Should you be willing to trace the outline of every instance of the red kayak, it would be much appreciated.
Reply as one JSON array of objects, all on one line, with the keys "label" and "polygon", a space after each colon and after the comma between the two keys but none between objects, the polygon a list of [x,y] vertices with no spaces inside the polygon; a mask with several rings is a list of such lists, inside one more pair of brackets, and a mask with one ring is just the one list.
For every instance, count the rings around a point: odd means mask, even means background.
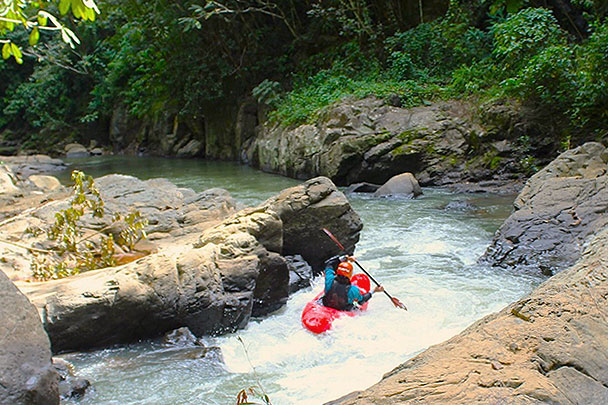
[{"label": "red kayak", "polygon": [[[361,311],[367,309],[369,301],[358,307],[358,309],[350,311],[341,311],[333,308],[327,307],[322,304],[321,299],[323,291],[305,306],[302,315],[302,323],[307,329],[315,333],[321,333],[330,329],[334,320],[345,314],[349,316],[354,316]],[[351,284],[355,285],[360,288],[362,295],[370,291],[370,279],[364,274],[356,274],[351,279]]]}]

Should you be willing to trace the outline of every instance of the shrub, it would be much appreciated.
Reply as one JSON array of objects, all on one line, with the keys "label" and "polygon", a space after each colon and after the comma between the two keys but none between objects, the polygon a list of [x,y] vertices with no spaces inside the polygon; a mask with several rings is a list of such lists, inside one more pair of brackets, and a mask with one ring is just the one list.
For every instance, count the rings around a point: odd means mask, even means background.
[{"label": "shrub", "polygon": [[123,218],[122,215],[114,215],[113,222],[123,221],[126,225],[120,233],[119,241],[115,241],[111,234],[107,235],[103,234],[103,230],[96,231],[85,228],[80,220],[85,215],[89,214],[94,218],[102,218],[105,214],[104,203],[94,183],[93,178],[79,171],[74,171],[71,176],[74,183],[74,195],[69,207],[55,214],[55,222],[47,231],[48,239],[55,242],[53,249],[48,251],[32,250],[35,254],[32,264],[33,274],[36,279],[43,280],[63,278],[85,271],[112,266],[116,264],[115,256],[118,247],[131,251],[136,241],[146,236],[144,229],[148,221],[136,210]]},{"label": "shrub", "polygon": [[561,30],[556,19],[548,9],[542,8],[527,8],[509,17],[504,21],[493,25],[494,43],[494,53],[498,62],[503,63],[508,70],[517,70],[526,64],[529,59],[547,47],[564,44],[566,39],[565,32]]},{"label": "shrub", "polygon": [[608,119],[608,20],[595,27],[587,43],[577,48],[577,59],[578,63],[577,76],[577,91],[574,98],[571,116],[575,123],[581,126],[590,125],[597,128],[605,127],[605,123]]}]

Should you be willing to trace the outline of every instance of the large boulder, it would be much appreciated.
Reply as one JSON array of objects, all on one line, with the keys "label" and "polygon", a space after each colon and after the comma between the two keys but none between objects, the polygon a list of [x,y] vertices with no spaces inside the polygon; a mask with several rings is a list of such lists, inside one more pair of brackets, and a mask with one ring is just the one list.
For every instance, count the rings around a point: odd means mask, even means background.
[{"label": "large boulder", "polygon": [[499,229],[481,260],[495,266],[550,275],[570,266],[579,258],[588,239],[608,223],[608,218],[605,214],[608,207],[608,152],[604,146],[598,143],[588,143],[575,149],[565,152],[543,169],[529,179],[514,203],[515,210]]},{"label": "large boulder", "polygon": [[546,281],[532,293],[495,314],[483,318],[452,339],[432,347],[386,374],[379,383],[363,391],[350,394],[329,404],[403,404],[407,403],[484,404],[608,404],[608,267],[605,263],[608,253],[608,227],[594,238],[577,264]]},{"label": "large boulder", "polygon": [[90,154],[86,147],[78,143],[69,143],[64,147],[65,153],[66,158],[77,158],[88,157]]},{"label": "large boulder", "polygon": [[28,300],[14,285],[4,273],[0,271],[0,404],[29,405],[46,405],[59,404],[58,381],[58,376],[52,364],[51,353],[49,339],[44,330],[35,307]]},{"label": "large boulder", "polygon": [[284,190],[276,196],[266,201],[263,206],[277,213],[283,223],[283,247],[281,252],[282,256],[300,255],[311,265],[315,274],[319,274],[323,269],[323,262],[329,257],[341,252],[323,231],[323,227],[330,230],[342,244],[347,254],[352,254],[359,239],[359,233],[363,226],[362,222],[358,214],[354,211],[345,195],[336,188],[332,181],[325,177],[317,177],[306,182],[301,185]]},{"label": "large boulder", "polygon": [[402,173],[391,178],[377,190],[375,191],[374,196],[379,197],[398,197],[413,198],[423,193],[418,182],[414,176],[410,173]]},{"label": "large boulder", "polygon": [[[339,251],[322,231],[322,227],[331,228],[352,254],[362,224],[345,197],[328,178],[317,178],[286,190],[257,207],[244,209],[217,224],[202,231],[193,247],[190,243],[167,244],[156,253],[120,267],[92,271],[69,278],[42,283],[18,283],[39,310],[55,351],[77,350],[150,337],[185,325],[196,335],[230,332],[245,326],[252,315],[259,316],[277,309],[285,303],[289,292],[289,276],[288,255],[299,255],[320,271],[323,260]],[[144,195],[142,205],[151,202]]]}]

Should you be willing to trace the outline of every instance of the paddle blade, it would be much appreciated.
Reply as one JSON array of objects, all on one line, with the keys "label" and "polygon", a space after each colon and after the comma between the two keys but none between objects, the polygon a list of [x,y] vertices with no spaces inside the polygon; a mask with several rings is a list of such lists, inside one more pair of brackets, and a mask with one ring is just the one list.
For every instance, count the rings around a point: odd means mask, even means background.
[{"label": "paddle blade", "polygon": [[322,229],[331,240],[338,246],[340,250],[345,251],[345,249],[344,247],[338,240],[328,229],[324,228],[322,228]]},{"label": "paddle blade", "polygon": [[392,297],[391,300],[395,307],[403,309],[407,311],[405,304],[404,304],[398,299],[394,297]]}]

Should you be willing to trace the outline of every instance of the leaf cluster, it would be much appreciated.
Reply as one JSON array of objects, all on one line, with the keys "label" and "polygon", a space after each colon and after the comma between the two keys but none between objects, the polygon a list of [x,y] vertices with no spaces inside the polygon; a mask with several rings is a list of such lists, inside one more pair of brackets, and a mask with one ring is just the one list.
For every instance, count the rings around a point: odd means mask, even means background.
[{"label": "leaf cluster", "polygon": [[23,64],[22,43],[16,43],[6,35],[18,28],[28,33],[28,44],[33,47],[38,44],[40,37],[40,31],[59,32],[63,41],[72,47],[81,42],[73,30],[67,27],[53,12],[52,7],[56,4],[60,13],[64,16],[71,10],[74,17],[87,21],[94,21],[99,10],[93,0],[59,0],[55,2],[49,2],[25,0],[6,0],[0,3],[0,42],[2,46],[2,57],[5,61],[12,56],[18,64]]},{"label": "leaf cluster", "polygon": [[121,251],[131,251],[138,240],[146,237],[145,228],[147,221],[139,211],[132,212],[124,217],[117,213],[112,218],[113,224],[123,222],[124,226],[120,232],[118,240],[114,240],[114,235],[102,233],[110,227],[97,231],[86,228],[82,221],[83,216],[89,215],[93,218],[103,218],[106,213],[103,200],[91,176],[87,176],[83,172],[75,170],[72,174],[74,195],[68,208],[63,209],[55,214],[55,221],[47,231],[48,240],[53,242],[53,248],[45,253],[37,252],[32,262],[33,275],[36,279],[43,280],[63,278],[85,271],[108,267],[116,265],[116,254]]}]

